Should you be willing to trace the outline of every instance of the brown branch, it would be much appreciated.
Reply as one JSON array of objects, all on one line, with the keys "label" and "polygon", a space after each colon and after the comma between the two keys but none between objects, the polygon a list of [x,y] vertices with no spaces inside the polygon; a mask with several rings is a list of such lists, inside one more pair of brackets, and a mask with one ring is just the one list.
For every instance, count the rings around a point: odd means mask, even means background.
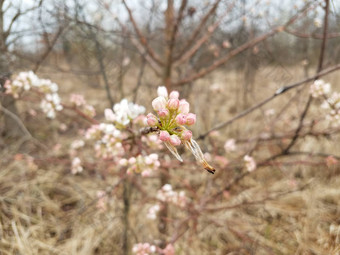
[{"label": "brown branch", "polygon": [[[323,40],[323,35],[319,34],[307,34],[296,31],[293,31],[286,28],[284,31],[295,36],[302,38],[306,38],[306,39],[310,38],[315,39],[319,39]],[[340,37],[340,33],[330,33],[327,35],[327,39],[330,39]]]},{"label": "brown branch", "polygon": [[174,18],[174,5],[173,0],[169,0],[168,3],[168,7],[165,14],[166,19],[166,23],[165,36],[167,43],[167,47],[165,50],[165,54],[166,64],[164,70],[164,83],[168,90],[171,90],[171,76],[173,64],[173,59],[174,49],[176,42],[176,38],[178,30],[178,29],[183,18],[183,14],[186,6],[187,4],[187,0],[182,0],[181,6],[180,7],[178,16],[174,24],[172,25]]},{"label": "brown branch", "polygon": [[[326,5],[325,8],[324,26],[323,33],[323,40],[321,46],[320,54],[319,59],[317,70],[317,73],[321,72],[323,65],[326,46],[327,40],[328,25],[329,7],[329,0],[325,0]],[[294,136],[291,141],[288,145],[282,152],[283,154],[287,154],[292,147],[294,146],[298,139],[300,131],[301,131],[305,117],[306,117],[311,104],[313,98],[310,94],[309,97],[303,112],[300,118],[298,128],[297,128]],[[315,80],[319,78],[316,74]]]},{"label": "brown branch", "polygon": [[140,55],[144,57],[144,58],[149,64],[151,68],[155,73],[159,78],[161,75],[161,70],[158,64],[153,60],[149,54],[148,55],[145,49],[136,38],[132,37],[131,36],[131,41],[138,51],[139,51]]},{"label": "brown branch", "polygon": [[181,50],[179,50],[179,52],[178,56],[175,57],[175,61],[176,60],[182,57],[182,56],[196,40],[198,36],[203,29],[204,26],[208,20],[215,12],[221,0],[216,0],[212,7],[201,20],[200,24],[198,25],[194,31],[191,36],[187,41],[187,42]]},{"label": "brown branch", "polygon": [[219,124],[212,128],[206,132],[200,135],[199,135],[197,139],[203,139],[213,131],[218,130],[227,126],[234,122],[234,121],[243,117],[271,101],[278,96],[283,94],[292,89],[300,86],[308,82],[313,81],[317,78],[321,77],[335,71],[340,69],[340,64],[334,66],[324,70],[317,74],[311,77],[295,83],[287,86],[284,86],[280,88],[271,96],[265,99],[259,103],[243,111],[231,119],[225,122]]},{"label": "brown branch", "polygon": [[43,62],[48,56],[52,50],[58,39],[64,30],[65,26],[64,28],[63,26],[59,28],[52,41],[48,45],[48,46],[45,51],[40,58],[35,64],[34,68],[32,69],[35,74],[38,70],[40,66]]},{"label": "brown branch", "polygon": [[127,5],[125,0],[123,0],[123,3],[125,7],[128,12],[130,22],[131,22],[138,37],[139,41],[144,47],[149,56],[157,63],[160,65],[164,65],[163,61],[161,61],[160,57],[155,53],[149,45],[146,38],[144,36],[138,27],[136,22],[132,14],[132,13],[131,9]]},{"label": "brown branch", "polygon": [[285,30],[285,28],[292,24],[298,19],[301,14],[306,14],[307,11],[311,8],[309,3],[306,6],[295,15],[288,20],[284,25],[280,26],[278,26],[269,32],[265,34],[255,38],[243,44],[237,48],[231,51],[227,55],[216,61],[210,66],[202,69],[198,72],[188,77],[178,81],[178,82],[173,85],[175,86],[180,86],[194,81],[210,73],[219,67],[225,64],[226,63],[235,56],[250,48],[263,41],[270,37],[274,36],[276,34]]},{"label": "brown branch", "polygon": [[220,17],[208,30],[191,48],[178,59],[175,64],[177,66],[189,60],[192,56],[196,54],[196,53],[207,40],[211,37],[214,32],[219,26],[223,20],[226,15],[231,11],[234,5],[234,3],[232,3],[229,7]]},{"label": "brown branch", "polygon": [[171,84],[172,62],[172,57],[175,39],[174,36],[175,35],[174,30],[173,22],[174,16],[174,0],[168,0],[167,3],[167,8],[165,12],[165,27],[164,34],[166,42],[166,46],[164,52],[164,57],[166,61],[164,68],[163,79],[164,84],[169,91],[171,90]]}]

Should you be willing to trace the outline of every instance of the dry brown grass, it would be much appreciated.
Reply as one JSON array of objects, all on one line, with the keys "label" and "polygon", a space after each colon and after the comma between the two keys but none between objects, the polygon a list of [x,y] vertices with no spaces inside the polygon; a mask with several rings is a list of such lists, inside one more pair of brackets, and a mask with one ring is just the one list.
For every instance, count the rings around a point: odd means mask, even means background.
[{"label": "dry brown grass", "polygon": [[[101,162],[94,162],[93,169],[76,176],[70,175],[67,151],[69,143],[78,136],[76,132],[77,124],[65,118],[70,130],[61,134],[56,121],[45,127],[46,120],[40,119],[32,123],[26,116],[26,124],[35,136],[46,144],[51,150],[40,150],[26,142],[19,150],[9,146],[1,152],[0,173],[0,254],[121,254],[121,243],[123,228],[122,221],[123,215],[120,189],[108,198],[108,208],[104,213],[96,208],[96,191],[107,190],[119,180],[109,172],[116,169],[105,169],[106,175],[99,171]],[[216,201],[215,207],[227,206],[229,208],[215,212],[213,218],[206,212],[198,218],[197,227],[192,226],[175,244],[176,254],[303,254],[340,255],[340,164],[330,167],[320,163],[313,166],[303,164],[262,167],[255,173],[245,178],[222,199]],[[240,110],[242,77],[235,72],[225,74],[221,72],[195,85],[189,97],[195,111],[200,118],[199,123],[194,131],[198,134],[220,122],[228,119]],[[274,123],[264,117],[264,110],[269,108],[280,109],[295,93],[294,91],[223,130],[216,142],[221,147],[227,137],[243,138],[255,136],[262,132],[269,132],[274,125],[276,133],[285,132],[287,128],[289,121],[297,117],[305,99],[306,88],[299,99],[293,102],[281,120]],[[158,234],[157,223],[145,219],[146,210],[154,201],[144,201],[143,195],[133,190],[129,237],[131,243],[142,242],[157,242],[162,237]],[[228,173],[219,173],[214,177],[204,175],[193,166],[190,170],[181,171],[181,167],[170,170],[171,174],[189,183],[196,188],[197,195],[217,190],[225,184]],[[61,86],[62,94],[66,96],[71,92],[84,93],[89,102],[94,104],[99,113],[105,108],[105,94],[103,89],[83,86],[74,77],[63,75],[51,75]],[[302,72],[296,73],[294,69],[289,69],[293,76],[279,84],[265,69],[259,72],[249,104],[258,101],[271,94],[279,85],[302,78]],[[309,151],[340,154],[339,135],[335,135],[331,141],[324,138],[318,139],[311,137],[300,140],[298,147]],[[158,189],[157,179],[143,184],[147,190],[153,193]],[[272,152],[269,145],[267,150],[256,151],[255,158],[262,158]],[[212,92],[209,88],[212,83],[219,83],[221,87],[220,92]],[[141,94],[146,95],[154,95],[153,88],[143,87]],[[151,96],[140,96],[138,101],[142,104],[150,103]],[[339,78],[339,74],[326,77],[334,86]],[[170,211],[177,217],[184,215],[176,207],[170,207]],[[253,147],[252,142],[239,145],[242,150],[247,151]],[[54,143],[59,143],[63,146],[59,152],[52,150]],[[31,162],[25,153],[34,155],[35,161]],[[314,106],[311,115],[318,114],[318,108]],[[211,145],[206,142],[203,147],[211,150]],[[13,156],[20,151],[24,156]],[[273,198],[263,202],[269,195]],[[213,184],[208,178],[215,178]],[[329,228],[337,228],[332,233]],[[176,230],[169,228],[170,233]]]}]

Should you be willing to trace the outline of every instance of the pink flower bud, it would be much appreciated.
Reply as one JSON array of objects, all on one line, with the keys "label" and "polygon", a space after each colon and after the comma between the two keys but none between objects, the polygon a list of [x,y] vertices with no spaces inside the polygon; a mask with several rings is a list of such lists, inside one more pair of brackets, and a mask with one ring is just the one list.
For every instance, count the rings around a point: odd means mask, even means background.
[{"label": "pink flower bud", "polygon": [[169,140],[170,142],[173,146],[177,146],[181,144],[181,142],[180,138],[176,135],[171,135]]},{"label": "pink flower bud", "polygon": [[186,117],[186,123],[187,125],[191,125],[195,124],[196,120],[196,115],[192,113],[189,113]]},{"label": "pink flower bud", "polygon": [[170,138],[170,134],[166,131],[160,131],[159,139],[162,141],[164,141],[164,142],[169,140]]},{"label": "pink flower bud", "polygon": [[158,97],[156,98],[152,101],[153,110],[154,109],[156,111],[163,109],[165,109],[167,104],[167,102],[165,98],[163,97]]},{"label": "pink flower bud", "polygon": [[177,91],[172,91],[169,96],[170,99],[178,99],[179,97],[179,92]]},{"label": "pink flower bud", "polygon": [[187,114],[189,113],[189,110],[190,106],[188,102],[184,99],[182,99],[182,101],[181,99],[179,103],[179,107],[178,109],[180,113]]},{"label": "pink flower bud", "polygon": [[110,109],[105,109],[104,113],[105,117],[106,120],[112,122],[114,122],[116,118],[116,117],[112,110]]},{"label": "pink flower bud", "polygon": [[183,132],[181,136],[182,139],[186,140],[190,140],[192,137],[192,132],[190,130],[187,130],[183,131]]},{"label": "pink flower bud", "polygon": [[168,97],[168,93],[166,87],[164,86],[159,86],[157,90],[157,93],[159,97],[163,97],[167,98]]},{"label": "pink flower bud", "polygon": [[157,117],[154,115],[150,113],[147,115],[147,124],[152,127],[157,125],[158,121]]},{"label": "pink flower bud", "polygon": [[168,116],[169,114],[169,113],[168,109],[162,109],[158,111],[159,118],[160,117],[162,118]]},{"label": "pink flower bud", "polygon": [[179,100],[177,99],[169,99],[168,101],[168,105],[169,109],[174,110],[176,110],[179,106]]},{"label": "pink flower bud", "polygon": [[178,124],[182,125],[186,124],[187,120],[186,115],[185,115],[181,113],[177,115],[176,119],[175,119]]}]

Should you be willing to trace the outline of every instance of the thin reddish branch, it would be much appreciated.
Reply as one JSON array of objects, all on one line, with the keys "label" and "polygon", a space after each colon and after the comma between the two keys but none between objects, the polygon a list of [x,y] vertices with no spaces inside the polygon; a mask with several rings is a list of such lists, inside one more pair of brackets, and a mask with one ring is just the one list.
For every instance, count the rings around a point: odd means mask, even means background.
[{"label": "thin reddish branch", "polygon": [[183,53],[184,55],[187,51],[196,40],[205,25],[210,17],[214,14],[221,0],[216,0],[212,7],[201,20],[200,24],[198,25],[190,37],[187,41],[183,48],[181,50],[180,49],[178,54],[175,58],[175,60],[177,60],[182,57]]},{"label": "thin reddish branch", "polygon": [[149,56],[157,63],[162,66],[164,65],[164,63],[156,53],[149,45],[148,41],[147,40],[142,33],[138,27],[136,22],[134,18],[131,10],[128,6],[125,0],[123,0],[123,3],[125,7],[128,12],[130,22],[131,22],[138,37],[139,41],[144,47]]},{"label": "thin reddish branch", "polygon": [[54,46],[64,30],[65,27],[64,26],[60,26],[58,30],[51,42],[52,43],[48,43],[48,46],[44,52],[41,56],[40,58],[35,64],[34,68],[33,69],[32,68],[33,72],[37,72],[40,66],[43,62],[48,56],[53,49]]},{"label": "thin reddish branch", "polygon": [[271,101],[278,96],[283,94],[292,89],[300,86],[305,84],[305,83],[313,81],[317,78],[321,77],[330,73],[336,71],[340,69],[340,64],[334,66],[324,70],[317,74],[311,77],[295,83],[287,86],[284,86],[280,88],[271,96],[265,99],[259,103],[243,111],[229,120],[225,122],[223,122],[217,125],[206,132],[200,135],[199,135],[197,139],[203,139],[213,131],[221,129],[229,125],[234,122],[234,121],[243,117],[266,104]]},{"label": "thin reddish branch", "polygon": [[202,69],[198,72],[188,77],[178,81],[178,82],[174,83],[174,86],[180,86],[194,81],[205,76],[213,71],[219,67],[227,63],[231,59],[237,55],[248,49],[269,38],[280,32],[284,31],[286,27],[294,23],[302,14],[305,15],[307,11],[311,9],[310,4],[308,4],[295,15],[288,20],[284,25],[278,26],[267,33],[247,42],[235,49],[231,51],[225,56],[216,61],[208,67]]},{"label": "thin reddish branch", "polygon": [[175,63],[176,67],[177,66],[187,61],[195,55],[198,50],[202,47],[202,45],[210,39],[212,35],[219,26],[223,20],[226,15],[231,11],[234,5],[234,3],[232,3],[229,7],[220,17],[207,31],[190,49],[191,50],[186,51]]},{"label": "thin reddish branch", "polygon": [[[323,33],[323,38],[321,46],[320,54],[319,59],[317,70],[317,74],[321,72],[322,71],[324,59],[327,40],[328,25],[329,7],[329,0],[325,0],[326,5],[325,8],[324,24]],[[313,99],[311,95],[310,94],[308,100],[299,120],[299,124],[297,128],[294,136],[291,141],[288,145],[282,152],[283,154],[287,154],[292,147],[294,146],[297,141],[299,137],[299,134],[302,128],[304,119],[306,117],[312,101]],[[319,78],[316,74],[315,80]]]},{"label": "thin reddish branch", "polygon": [[[284,31],[295,36],[302,38],[306,38],[306,39],[310,38],[315,39],[319,39],[323,40],[323,35],[319,34],[308,34],[302,33],[298,31],[289,30],[287,27]],[[330,33],[327,35],[327,39],[330,39],[340,37],[340,33]]]}]

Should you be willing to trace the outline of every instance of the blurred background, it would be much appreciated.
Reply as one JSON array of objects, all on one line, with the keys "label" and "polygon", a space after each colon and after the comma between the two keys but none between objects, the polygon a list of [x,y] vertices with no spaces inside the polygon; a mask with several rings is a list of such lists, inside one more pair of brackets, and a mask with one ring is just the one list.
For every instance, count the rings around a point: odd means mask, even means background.
[{"label": "blurred background", "polygon": [[[340,121],[340,2],[333,0],[206,0],[106,0],[0,0],[0,80],[1,84],[0,133],[0,253],[5,254],[307,254],[340,254],[340,147],[339,143]],[[208,174],[183,146],[178,149],[184,160],[182,164],[155,138],[138,131],[144,126],[137,120],[117,129],[128,134],[122,143],[125,151],[120,157],[102,157],[85,137],[89,128],[109,120],[103,112],[125,99],[146,108],[145,115],[153,110],[151,105],[159,86],[165,86],[169,92],[175,90],[190,103],[190,111],[197,115],[196,125],[190,127],[208,162],[216,168],[215,176]],[[63,110],[52,119],[46,117],[40,103],[42,91],[22,91],[18,97],[9,91],[6,81],[15,80],[19,73],[32,70],[38,76],[58,84]],[[137,173],[127,174],[128,167],[118,160],[147,155],[156,152],[160,164],[149,177]],[[311,86],[318,78],[331,85],[331,91],[314,96]],[[159,194],[170,190],[167,184],[176,200],[166,199]],[[77,97],[87,102],[77,104]]]}]

